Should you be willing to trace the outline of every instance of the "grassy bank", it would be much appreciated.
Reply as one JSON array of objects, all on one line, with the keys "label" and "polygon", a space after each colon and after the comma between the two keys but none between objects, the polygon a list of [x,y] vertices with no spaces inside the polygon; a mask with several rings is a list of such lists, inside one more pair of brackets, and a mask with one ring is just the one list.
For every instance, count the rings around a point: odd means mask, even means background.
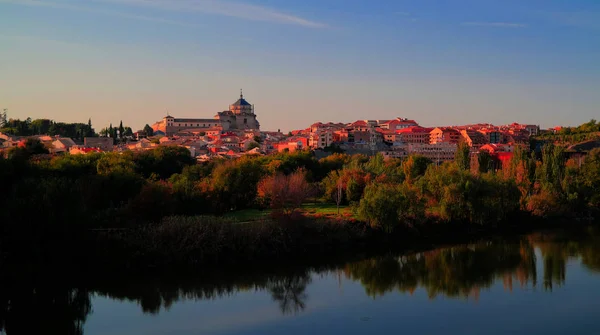
[{"label": "grassy bank", "polygon": [[142,268],[189,267],[201,265],[218,265],[253,262],[289,260],[296,257],[307,257],[339,252],[359,250],[377,239],[380,233],[357,221],[349,221],[318,219],[302,217],[286,220],[265,219],[241,224],[237,221],[229,218],[201,217],[167,217],[159,223],[140,228],[100,232],[96,234],[94,244],[95,259],[103,266],[110,267]]},{"label": "grassy bank", "polygon": [[591,222],[584,221],[541,220],[525,216],[515,217],[501,225],[493,227],[456,224],[442,227],[432,224],[413,229],[398,230],[391,234],[375,229],[364,223],[351,219],[338,219],[306,217],[284,220],[265,219],[241,224],[234,219],[209,217],[169,217],[156,224],[141,228],[100,232],[95,235],[93,244],[94,264],[102,268],[115,268],[135,270],[202,268],[269,263],[282,264],[314,258],[331,258],[369,253],[373,254],[414,250],[424,250],[442,245],[472,242],[484,238],[492,238],[500,236],[515,236],[546,228],[571,227],[583,227]]},{"label": "grassy bank", "polygon": [[[354,217],[350,206],[344,205],[339,206],[339,212],[336,204],[320,202],[316,202],[314,203],[305,203],[299,208],[299,212],[306,216],[319,218],[326,217],[332,218],[341,217],[347,218]],[[272,212],[270,209],[245,209],[243,210],[233,211],[224,215],[225,218],[243,223],[260,221],[268,219]]]}]

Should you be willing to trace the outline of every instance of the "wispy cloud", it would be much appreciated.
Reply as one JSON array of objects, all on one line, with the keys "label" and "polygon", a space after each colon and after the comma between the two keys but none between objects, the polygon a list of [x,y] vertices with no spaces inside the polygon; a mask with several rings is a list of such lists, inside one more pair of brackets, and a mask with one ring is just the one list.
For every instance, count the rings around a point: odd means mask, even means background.
[{"label": "wispy cloud", "polygon": [[[325,24],[310,20],[297,16],[281,12],[272,8],[243,3],[224,0],[91,0],[97,3],[110,3],[125,6],[183,12],[194,12],[232,17],[249,20],[295,25],[311,28],[325,28]],[[186,26],[197,26],[197,25],[179,21],[147,16],[136,15],[118,11],[74,5],[72,4],[80,2],[64,2],[40,0],[0,0],[0,3],[8,3],[31,6],[49,7],[63,9],[85,11],[134,19],[158,22]]]},{"label": "wispy cloud", "polygon": [[130,19],[160,23],[188,27],[200,27],[200,25],[196,24],[173,20],[156,17],[133,14],[110,10],[80,6],[67,3],[54,2],[37,0],[0,0],[0,3],[7,3],[27,6],[40,7],[44,7],[77,11],[86,12]]},{"label": "wispy cloud", "polygon": [[225,0],[94,0],[100,2],[109,2],[127,5],[145,7],[150,7],[174,11],[196,12],[233,17],[250,20],[287,24],[298,25],[311,28],[322,28],[327,26],[325,24],[313,21],[297,16],[281,12],[272,8],[244,3]]},{"label": "wispy cloud", "polygon": [[522,23],[504,22],[464,22],[460,25],[467,26],[472,26],[487,27],[508,28],[526,28],[527,26],[528,25]]}]

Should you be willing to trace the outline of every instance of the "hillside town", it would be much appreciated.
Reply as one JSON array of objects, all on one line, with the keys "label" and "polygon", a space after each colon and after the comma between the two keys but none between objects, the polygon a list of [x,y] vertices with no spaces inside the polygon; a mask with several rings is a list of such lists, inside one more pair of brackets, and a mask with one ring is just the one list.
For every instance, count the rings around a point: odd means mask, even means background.
[{"label": "hillside town", "polygon": [[[530,149],[531,138],[539,135],[556,133],[562,128],[542,129],[537,125],[513,123],[508,125],[474,124],[453,126],[443,125],[432,127],[422,126],[415,120],[402,117],[383,120],[357,120],[351,123],[333,122],[317,122],[304,129],[293,130],[287,133],[261,130],[253,104],[249,103],[240,91],[239,99],[230,105],[228,110],[219,112],[211,118],[180,118],[168,115],[139,131],[111,135],[107,130],[99,136],[83,137],[79,140],[72,138],[46,135],[19,136],[0,132],[0,152],[13,147],[23,146],[27,139],[33,137],[39,139],[49,150],[51,154],[85,154],[93,152],[144,151],[160,146],[178,146],[187,148],[192,156],[200,162],[218,158],[236,158],[245,155],[266,155],[282,152],[292,152],[300,150],[313,150],[317,155],[324,156],[332,152],[372,155],[378,153],[387,158],[402,158],[411,155],[425,156],[437,164],[454,159],[459,143],[467,143],[473,156],[483,149],[502,162],[509,160],[516,145]],[[579,151],[583,146],[589,150],[600,145],[596,140],[572,146],[571,151]],[[3,123],[8,123],[5,110]]]}]

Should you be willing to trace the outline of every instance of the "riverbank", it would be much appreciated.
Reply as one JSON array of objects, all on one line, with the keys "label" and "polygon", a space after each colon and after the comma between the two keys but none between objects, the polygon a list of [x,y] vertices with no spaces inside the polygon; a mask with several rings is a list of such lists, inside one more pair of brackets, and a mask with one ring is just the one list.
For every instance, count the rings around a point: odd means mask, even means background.
[{"label": "riverbank", "polygon": [[168,269],[187,269],[229,267],[241,264],[250,265],[295,263],[318,258],[334,259],[368,255],[372,256],[392,252],[396,253],[428,250],[433,248],[474,242],[479,240],[511,237],[549,229],[580,229],[599,223],[590,220],[543,219],[522,215],[494,226],[479,226],[463,224],[437,225],[433,223],[416,228],[397,230],[391,233],[372,228],[363,222],[342,218],[337,219],[301,217],[279,220],[271,219],[240,224],[234,221],[212,217],[169,217],[159,223],[142,228],[100,232],[95,234],[91,243],[94,266],[108,269],[146,272],[161,271]]}]

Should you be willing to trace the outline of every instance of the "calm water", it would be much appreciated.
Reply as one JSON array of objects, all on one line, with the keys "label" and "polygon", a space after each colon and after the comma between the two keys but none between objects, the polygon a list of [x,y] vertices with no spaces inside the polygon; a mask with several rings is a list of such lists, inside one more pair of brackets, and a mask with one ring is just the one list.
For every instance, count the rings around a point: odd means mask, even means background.
[{"label": "calm water", "polygon": [[600,334],[600,235],[590,231],[576,236],[539,234],[510,240],[496,240],[406,255],[392,255],[341,264],[311,268],[298,267],[288,270],[241,272],[227,275],[210,273],[192,278],[121,278],[114,276],[109,280],[83,287],[56,287],[5,293],[1,296],[0,323],[8,334],[36,333],[41,329],[48,333],[97,335],[102,334],[418,334]]}]

